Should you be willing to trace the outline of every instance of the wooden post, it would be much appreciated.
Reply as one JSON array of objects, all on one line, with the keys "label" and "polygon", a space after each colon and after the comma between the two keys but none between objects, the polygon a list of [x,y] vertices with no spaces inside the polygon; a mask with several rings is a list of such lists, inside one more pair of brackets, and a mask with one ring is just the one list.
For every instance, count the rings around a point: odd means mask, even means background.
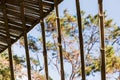
[{"label": "wooden post", "polygon": [[99,15],[100,29],[100,34],[101,46],[101,50],[100,48],[101,54],[101,80],[106,80],[106,74],[105,61],[105,49],[104,36],[104,19],[103,6],[102,4],[103,0],[98,0],[99,10]]},{"label": "wooden post", "polygon": [[25,31],[27,31],[25,19],[24,6],[24,0],[22,0],[20,1],[20,5],[21,17],[22,25],[24,32],[23,30],[24,35],[23,33],[24,40],[25,50],[26,54],[27,68],[28,80],[32,80],[31,77],[31,71],[30,58],[28,46],[27,36],[27,32]]},{"label": "wooden post", "polygon": [[8,20],[6,9],[5,0],[3,0],[2,5],[3,8],[2,8],[4,19],[6,32],[7,34],[7,41],[6,39],[8,46],[8,50],[9,58],[10,72],[11,76],[11,80],[15,80],[14,75],[14,70],[13,63],[13,59],[11,47],[11,40],[9,31]]},{"label": "wooden post", "polygon": [[81,65],[82,76],[82,80],[86,80],[85,70],[85,66],[84,53],[84,45],[83,41],[82,28],[82,23],[80,9],[80,5],[79,0],[76,0],[76,4],[77,16],[78,25],[79,35],[79,39],[80,51]]},{"label": "wooden post", "polygon": [[44,16],[43,8],[43,4],[42,0],[38,0],[39,2],[39,7],[40,11],[39,9],[40,13],[40,19],[41,17],[40,23],[42,31],[42,36],[43,46],[43,50],[44,62],[45,68],[46,80],[49,80],[48,70],[48,66],[47,53],[46,46],[46,42],[45,29],[43,16]]},{"label": "wooden post", "polygon": [[56,13],[57,27],[58,31],[58,44],[60,57],[60,64],[61,76],[61,80],[65,80],[64,69],[63,57],[62,44],[61,32],[60,21],[59,17],[58,4],[57,0],[54,0],[54,4]]}]

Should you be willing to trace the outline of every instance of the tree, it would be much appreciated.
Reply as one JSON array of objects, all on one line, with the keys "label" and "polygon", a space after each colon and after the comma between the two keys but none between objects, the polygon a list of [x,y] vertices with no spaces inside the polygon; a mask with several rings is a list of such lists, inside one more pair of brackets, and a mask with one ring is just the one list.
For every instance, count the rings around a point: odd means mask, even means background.
[{"label": "tree", "polygon": [[[69,68],[71,70],[67,71],[65,68],[65,75],[67,80],[73,80],[77,78],[81,78],[81,68],[79,48],[78,42],[79,44],[78,35],[78,29],[76,15],[72,15],[66,10],[64,10],[64,16],[60,18],[62,34],[62,40],[63,52],[64,64],[65,66],[70,65]],[[99,27],[98,19],[99,21],[98,14],[94,15],[90,15],[90,14],[86,16],[84,11],[81,11],[82,17],[83,32],[84,44],[85,58],[86,68],[85,66],[86,74],[87,76],[92,75],[92,74],[100,71],[100,65],[101,61],[100,52],[99,50],[100,46],[99,41],[100,43],[99,34],[99,30],[98,25]],[[106,53],[106,65],[107,71],[106,69],[106,74],[110,74],[120,72],[120,58],[118,54],[120,50],[116,50],[115,47],[120,48],[119,46],[120,44],[119,40],[120,38],[119,32],[120,28],[115,24],[114,24],[112,19],[107,19],[106,11],[105,13],[104,11],[105,17],[105,33]],[[57,34],[56,16],[54,12],[53,11],[45,20],[46,35],[47,41],[46,41],[48,56],[48,66],[54,66],[54,69],[58,74],[60,77],[60,68],[59,66],[60,62],[59,58],[60,58],[58,51],[58,46],[59,44],[57,42],[58,35]],[[33,75],[35,80],[39,78],[40,80],[44,80],[45,78],[43,74],[40,73],[44,71],[44,65],[41,63],[40,56],[42,53],[42,46],[41,48],[42,42],[42,38],[41,34],[38,38],[36,38],[33,36],[29,35],[28,37],[29,47],[30,51],[36,55],[36,59],[35,57],[31,57],[31,60],[32,74],[36,74],[37,75]],[[17,65],[16,68],[16,73],[18,69],[19,68],[25,68],[24,64],[23,64],[25,59],[18,57],[15,54],[14,57],[14,64]],[[23,42],[23,38],[22,37],[19,41],[22,47],[23,46],[24,46]],[[42,30],[37,28],[37,31],[41,31]],[[1,76],[4,76],[3,72],[2,74],[1,72]],[[4,74],[10,75],[10,73],[6,73]],[[52,76],[49,77],[52,78]],[[8,69],[3,69],[6,70]]]}]

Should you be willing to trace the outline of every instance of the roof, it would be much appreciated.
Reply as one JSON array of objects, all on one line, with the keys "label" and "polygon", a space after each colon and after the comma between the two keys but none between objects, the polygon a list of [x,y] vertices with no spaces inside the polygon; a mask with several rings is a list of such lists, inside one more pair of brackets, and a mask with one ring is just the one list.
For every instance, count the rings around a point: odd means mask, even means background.
[{"label": "roof", "polygon": [[[40,19],[46,17],[54,8],[54,0],[42,0],[43,9],[44,13],[44,15],[40,14],[40,11],[39,4],[38,0],[0,0],[0,53],[6,49],[7,49],[8,45],[7,42],[8,38],[7,35],[9,32],[11,42],[12,44],[16,42],[22,35],[23,37],[23,35],[25,28],[24,30],[23,26],[21,11],[21,7],[20,5],[21,1],[24,1],[24,13],[25,17],[24,15],[25,20],[26,32],[29,32],[35,25],[39,23]],[[5,21],[5,13],[7,17],[7,21]],[[6,28],[6,24],[8,27],[8,31],[5,30],[7,30]],[[62,0],[58,0],[59,4]]]}]

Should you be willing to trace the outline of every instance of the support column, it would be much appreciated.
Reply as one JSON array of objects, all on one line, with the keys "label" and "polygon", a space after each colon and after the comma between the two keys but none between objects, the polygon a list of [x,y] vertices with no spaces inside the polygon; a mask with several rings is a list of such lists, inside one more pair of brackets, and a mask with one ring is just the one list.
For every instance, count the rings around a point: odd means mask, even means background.
[{"label": "support column", "polygon": [[103,5],[103,0],[98,0],[99,11],[99,15],[100,29],[100,36],[101,44],[100,42],[101,46],[101,50],[100,48],[101,54],[101,80],[106,80],[106,74],[105,61],[105,49],[104,36],[104,18],[103,7],[102,3]]},{"label": "support column", "polygon": [[26,55],[27,67],[28,80],[32,80],[31,77],[31,71],[30,58],[28,46],[27,35],[27,31],[25,19],[25,16],[24,7],[25,9],[24,4],[24,0],[21,0],[20,3],[20,8],[21,14],[21,18],[23,30],[24,35],[23,33],[24,40],[25,50]]},{"label": "support column", "polygon": [[63,57],[62,44],[61,32],[60,21],[59,16],[58,5],[58,1],[56,0],[54,0],[54,4],[56,15],[57,27],[58,31],[57,29],[58,33],[58,42],[59,46],[58,44],[59,49],[60,59],[60,68],[61,76],[61,80],[65,80],[64,68]]},{"label": "support column", "polygon": [[9,58],[10,72],[11,76],[11,80],[15,80],[14,75],[14,70],[13,63],[13,59],[11,47],[11,40],[9,31],[8,20],[6,9],[5,0],[3,0],[2,5],[3,8],[2,8],[4,19],[5,24],[5,28],[7,35],[7,41],[6,39],[8,46],[8,50]]},{"label": "support column", "polygon": [[79,0],[76,0],[76,4],[77,16],[78,25],[79,35],[79,40],[80,50],[79,48],[80,52],[81,64],[82,80],[86,80],[85,70],[85,66],[84,53],[84,45],[83,41],[82,28],[82,22],[81,18],[82,20],[81,15],[80,10],[81,12],[80,7],[80,5]]},{"label": "support column", "polygon": [[39,9],[40,13],[40,19],[41,17],[40,23],[42,31],[42,35],[43,47],[43,52],[44,60],[45,70],[46,80],[49,80],[48,67],[48,62],[47,58],[48,60],[46,47],[46,42],[45,29],[44,21],[43,17],[44,15],[43,8],[43,4],[42,0],[38,0],[39,2],[39,7],[40,11]]}]

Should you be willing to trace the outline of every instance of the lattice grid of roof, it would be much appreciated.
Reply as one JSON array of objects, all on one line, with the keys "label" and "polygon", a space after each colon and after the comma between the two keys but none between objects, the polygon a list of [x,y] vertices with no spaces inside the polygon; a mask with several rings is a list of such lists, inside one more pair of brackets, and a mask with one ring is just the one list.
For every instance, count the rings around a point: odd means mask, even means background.
[{"label": "lattice grid of roof", "polygon": [[[4,51],[8,46],[7,45],[7,37],[8,39],[7,34],[8,34],[6,29],[6,25],[8,25],[8,28],[10,36],[11,42],[12,44],[18,40],[22,35],[23,37],[23,33],[25,29],[23,27],[22,16],[20,8],[21,9],[20,5],[21,7],[21,2],[23,2],[23,0],[0,0],[0,52]],[[24,0],[24,12],[25,24],[27,32],[29,32],[35,25],[39,23],[40,19],[46,17],[54,8],[54,0],[43,0],[42,2],[44,15],[41,15],[40,13],[40,9],[38,0]],[[59,4],[61,1],[62,0],[58,0]],[[7,18],[7,23],[6,21]]]}]

